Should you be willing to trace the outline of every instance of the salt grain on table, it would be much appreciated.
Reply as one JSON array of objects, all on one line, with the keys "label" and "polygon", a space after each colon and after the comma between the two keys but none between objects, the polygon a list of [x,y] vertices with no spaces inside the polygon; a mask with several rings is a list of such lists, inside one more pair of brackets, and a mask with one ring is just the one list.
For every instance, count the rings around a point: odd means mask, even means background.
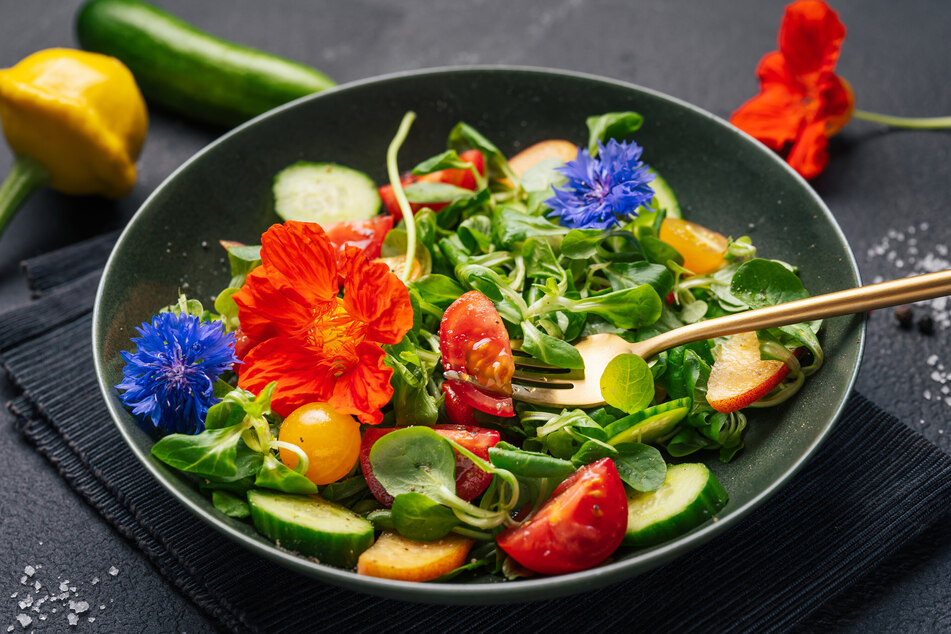
[{"label": "salt grain on table", "polygon": [[68,623],[70,626],[74,626],[78,625],[79,618],[78,615],[74,614],[75,613],[71,613],[67,615],[67,619]]},{"label": "salt grain on table", "polygon": [[32,618],[25,614],[18,614],[16,618],[20,624],[25,630],[28,626],[32,624]]},{"label": "salt grain on table", "polygon": [[108,571],[108,573],[112,576],[117,576],[119,572],[119,571],[115,566],[111,566]]},{"label": "salt grain on table", "polygon": [[70,601],[69,604],[70,609],[78,614],[84,613],[89,610],[89,606],[88,602],[84,601]]}]

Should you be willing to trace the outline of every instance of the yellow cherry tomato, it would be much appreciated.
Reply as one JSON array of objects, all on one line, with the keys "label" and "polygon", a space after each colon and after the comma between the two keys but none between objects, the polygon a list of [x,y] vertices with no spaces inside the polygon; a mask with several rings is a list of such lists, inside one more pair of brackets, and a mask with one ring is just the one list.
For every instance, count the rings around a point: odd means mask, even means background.
[{"label": "yellow cherry tomato", "polygon": [[[319,486],[337,481],[349,473],[358,460],[361,441],[359,424],[351,415],[338,413],[329,403],[316,402],[304,405],[296,409],[283,421],[278,440],[296,445],[308,456],[309,465],[305,476]],[[292,451],[280,448],[280,460],[291,469],[298,464],[298,456]]]},{"label": "yellow cherry tomato", "polygon": [[723,258],[728,246],[728,239],[724,236],[698,224],[683,219],[667,217],[663,220],[659,234],[659,239],[675,248],[684,258],[683,266],[694,274],[701,275],[712,272],[720,268],[725,263]]}]

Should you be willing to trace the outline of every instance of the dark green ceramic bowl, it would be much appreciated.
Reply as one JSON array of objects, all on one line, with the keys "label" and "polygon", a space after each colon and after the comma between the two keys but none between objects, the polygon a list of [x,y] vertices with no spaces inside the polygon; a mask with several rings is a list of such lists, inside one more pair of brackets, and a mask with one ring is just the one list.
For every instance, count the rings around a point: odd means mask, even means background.
[{"label": "dark green ceramic bowl", "polygon": [[385,151],[407,109],[417,112],[418,119],[399,157],[403,170],[444,149],[448,130],[461,119],[474,126],[508,154],[546,138],[566,138],[582,144],[587,140],[585,117],[611,111],[635,110],[646,120],[634,138],[645,148],[643,158],[662,173],[679,197],[685,216],[729,236],[750,235],[762,255],[798,264],[804,284],[814,295],[859,284],[858,270],[845,239],[828,209],[810,187],[770,151],[723,121],[691,105],[630,84],[575,73],[521,68],[467,68],[420,71],[358,82],[294,102],[251,121],[209,146],[177,170],[144,204],[123,233],[107,265],[97,297],[94,324],[94,351],[101,390],[123,438],[149,471],[185,506],[220,532],[263,557],[326,582],[369,593],[408,600],[456,603],[515,602],[579,592],[636,575],[687,552],[730,528],[784,484],[815,450],[840,414],[855,379],[865,334],[861,317],[828,320],[822,339],[827,362],[794,399],[780,407],[752,412],[745,450],[730,464],[722,466],[713,455],[705,457],[731,498],[719,518],[669,543],[620,555],[611,564],[574,574],[500,584],[491,578],[436,584],[397,582],[361,576],[286,553],[256,533],[251,525],[219,514],[185,476],[150,458],[151,441],[121,403],[113,386],[121,380],[120,350],[129,349],[133,328],[175,299],[180,288],[207,302],[230,278],[217,243],[221,237],[256,244],[262,231],[276,221],[270,189],[275,173],[297,160],[335,161],[364,171],[379,182],[385,182]]}]

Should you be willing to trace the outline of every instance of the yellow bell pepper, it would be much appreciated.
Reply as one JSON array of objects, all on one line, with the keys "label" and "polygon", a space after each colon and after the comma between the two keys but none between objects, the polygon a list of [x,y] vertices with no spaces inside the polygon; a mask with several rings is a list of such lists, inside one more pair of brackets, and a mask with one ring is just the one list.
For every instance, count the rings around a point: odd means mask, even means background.
[{"label": "yellow bell pepper", "polygon": [[136,180],[135,164],[146,135],[148,121],[145,103],[130,71],[117,59],[96,53],[55,47],[37,52],[10,68],[0,70],[0,121],[7,140],[16,157],[11,172],[0,188],[0,232],[26,198],[39,186],[46,185],[62,193],[77,195],[98,194],[115,198],[129,194]]}]

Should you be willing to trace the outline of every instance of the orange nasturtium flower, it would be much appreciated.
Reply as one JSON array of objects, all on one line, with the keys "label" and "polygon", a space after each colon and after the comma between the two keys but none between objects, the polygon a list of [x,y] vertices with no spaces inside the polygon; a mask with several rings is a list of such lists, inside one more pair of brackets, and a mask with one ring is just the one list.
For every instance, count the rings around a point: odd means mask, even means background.
[{"label": "orange nasturtium flower", "polygon": [[834,72],[846,31],[836,12],[820,0],[800,0],[787,6],[779,30],[779,50],[766,54],[759,63],[757,74],[760,81],[760,92],[734,112],[729,121],[775,151],[785,152],[787,162],[806,179],[814,178],[826,167],[828,160],[828,139],[850,120],[854,109],[854,96],[850,85]]},{"label": "orange nasturtium flower", "polygon": [[273,226],[262,236],[261,265],[250,273],[244,286],[233,297],[238,306],[241,328],[253,344],[239,369],[239,386],[256,394],[273,380],[278,382],[271,402],[274,410],[285,417],[302,404],[319,401],[329,402],[338,412],[356,415],[362,423],[377,424],[383,419],[380,410],[394,394],[389,380],[394,370],[384,364],[385,354],[380,344],[397,344],[412,325],[413,313],[407,288],[383,263],[369,262],[359,249],[349,247],[340,255],[321,227],[315,224],[290,221]]}]

